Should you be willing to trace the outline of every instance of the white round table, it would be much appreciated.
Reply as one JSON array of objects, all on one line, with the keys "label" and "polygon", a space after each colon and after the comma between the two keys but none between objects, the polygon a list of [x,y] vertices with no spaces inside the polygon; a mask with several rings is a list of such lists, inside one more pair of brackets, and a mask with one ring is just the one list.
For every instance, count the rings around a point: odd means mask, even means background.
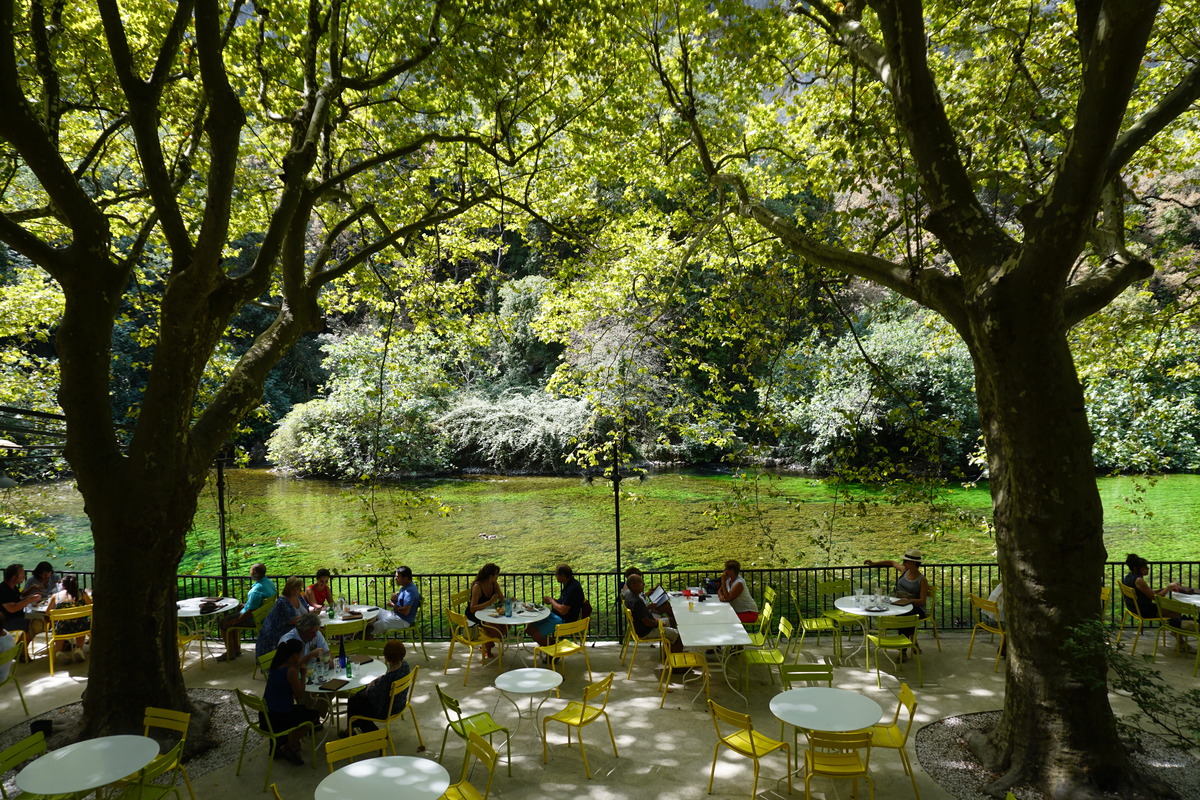
[{"label": "white round table", "polygon": [[[187,619],[192,620],[207,616],[217,615],[233,609],[240,604],[235,598],[222,597],[218,598],[188,598],[177,602],[177,616],[181,619]],[[215,602],[215,608],[207,611],[201,611],[201,605],[207,601]]]},{"label": "white round table", "polygon": [[[510,630],[516,628],[517,635],[513,643],[520,647],[523,643],[519,633],[527,625],[545,620],[550,616],[551,610],[549,606],[543,606],[539,609],[535,607],[531,610],[525,608],[526,604],[520,601],[515,601],[512,616],[506,616],[502,613],[498,613],[492,610],[484,610],[475,614],[481,625],[504,627]],[[507,634],[501,644],[501,648],[506,648],[508,641]],[[503,649],[498,662],[503,662]]]},{"label": "white round table", "polygon": [[[529,717],[536,722],[538,712],[549,696],[549,691],[557,691],[563,680],[563,675],[553,670],[542,668],[521,668],[497,675],[495,684],[503,696],[513,704],[518,714],[518,729],[525,715],[517,701],[510,695],[525,695],[529,697]],[[548,693],[535,708],[533,702],[535,694]]]},{"label": "white round table", "polygon": [[23,768],[16,776],[15,783],[24,792],[40,795],[66,794],[89,791],[135,774],[159,754],[159,744],[152,738],[135,735],[116,735],[84,740],[48,752]]},{"label": "white round table", "polygon": [[769,704],[770,711],[781,721],[803,729],[827,732],[847,732],[867,729],[879,721],[884,713],[881,706],[873,699],[849,690],[823,687],[801,687],[781,692],[770,699]]},{"label": "white round table", "polygon": [[363,760],[349,764],[326,776],[315,789],[314,800],[379,800],[384,797],[390,800],[436,800],[445,792],[450,783],[448,771],[435,761],[424,758],[405,756],[387,756]]},{"label": "white round table", "polygon": [[331,619],[327,613],[318,614],[321,627],[345,625],[353,624],[365,621],[368,625],[379,616],[380,608],[376,606],[362,605],[347,605],[347,611],[358,612],[362,616],[347,620],[342,618],[337,611]]},{"label": "white round table", "polygon": [[[863,608],[858,606],[858,599],[854,596],[845,596],[836,599],[834,604],[836,608],[849,613],[869,617],[876,617],[901,615],[913,609],[913,605],[898,605],[889,601],[879,610]],[[867,596],[863,595],[863,603],[867,603]]]}]

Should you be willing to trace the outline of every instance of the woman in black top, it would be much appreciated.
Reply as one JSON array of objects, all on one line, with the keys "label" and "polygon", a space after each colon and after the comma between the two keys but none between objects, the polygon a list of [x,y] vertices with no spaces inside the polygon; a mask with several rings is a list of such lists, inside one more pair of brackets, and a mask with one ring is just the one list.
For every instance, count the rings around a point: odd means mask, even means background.
[{"label": "woman in black top", "polygon": [[[466,612],[467,617],[472,623],[481,624],[476,613],[494,605],[505,598],[502,588],[498,582],[500,568],[494,563],[487,563],[479,571],[472,585]],[[494,626],[482,625],[482,631],[489,636],[496,638],[503,638],[505,632]],[[494,643],[487,643],[484,648],[482,658],[487,659],[493,656]]]}]

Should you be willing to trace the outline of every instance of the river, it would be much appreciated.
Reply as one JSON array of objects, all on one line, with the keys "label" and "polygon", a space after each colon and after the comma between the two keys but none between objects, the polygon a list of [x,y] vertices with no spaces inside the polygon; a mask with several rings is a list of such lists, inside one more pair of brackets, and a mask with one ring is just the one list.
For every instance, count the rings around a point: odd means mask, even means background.
[{"label": "river", "polygon": [[[402,562],[424,572],[472,572],[489,560],[513,571],[542,571],[564,560],[580,571],[611,570],[616,562],[612,484],[599,480],[589,486],[571,478],[475,476],[381,487],[373,494],[335,482],[281,477],[263,469],[227,471],[227,534],[230,570],[236,575],[261,559],[273,574],[312,572],[323,565],[344,572],[371,572]],[[926,505],[895,504],[884,494],[853,486],[849,503],[821,481],[799,476],[766,476],[756,483],[721,474],[674,472],[622,483],[621,512],[622,563],[657,569],[706,568],[737,557],[747,568],[859,563],[864,557],[893,558],[914,545],[925,551],[927,563],[994,561],[994,543],[985,525],[991,504],[986,485],[950,488],[938,497],[945,511],[934,515]],[[1198,554],[1193,527],[1200,504],[1200,475],[1170,475],[1153,480],[1118,477],[1098,480],[1105,509],[1105,536],[1110,560],[1121,560],[1131,550],[1153,560],[1195,559]],[[0,532],[0,563],[50,561],[58,568],[91,570],[91,536],[79,496],[67,482],[0,492],[0,512],[39,512],[51,538]],[[220,568],[215,486],[211,483],[201,499],[182,571],[216,575]]]}]

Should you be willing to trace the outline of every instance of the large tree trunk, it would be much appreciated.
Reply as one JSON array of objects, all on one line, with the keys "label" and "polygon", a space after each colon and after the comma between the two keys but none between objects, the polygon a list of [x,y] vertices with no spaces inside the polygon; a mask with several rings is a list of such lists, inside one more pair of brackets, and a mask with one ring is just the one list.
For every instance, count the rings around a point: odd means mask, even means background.
[{"label": "large tree trunk", "polygon": [[1058,798],[1093,797],[1100,791],[1142,792],[1119,737],[1104,683],[1080,678],[1107,674],[1102,653],[1080,656],[1062,646],[1076,624],[1099,616],[1104,561],[1103,516],[1092,461],[1093,438],[1087,422],[1082,391],[1067,342],[1058,299],[1024,285],[1010,275],[980,293],[987,296],[970,310],[970,345],[976,364],[978,402],[988,450],[999,561],[1010,613],[1005,706],[1000,724],[986,736],[977,735],[971,745],[987,766],[1006,773],[990,788],[1000,796],[1010,786],[1031,782]]}]

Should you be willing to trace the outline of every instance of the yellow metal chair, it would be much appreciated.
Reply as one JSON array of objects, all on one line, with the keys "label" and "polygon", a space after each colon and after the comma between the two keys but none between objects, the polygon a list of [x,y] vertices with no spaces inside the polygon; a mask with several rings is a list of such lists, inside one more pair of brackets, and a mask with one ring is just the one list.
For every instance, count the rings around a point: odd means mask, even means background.
[{"label": "yellow metal chair", "polygon": [[[869,671],[871,647],[874,646],[875,662],[875,669],[877,676],[877,685],[882,688],[879,663],[881,650],[911,650],[917,664],[919,686],[923,686],[923,675],[920,649],[915,640],[918,629],[914,627],[918,621],[914,615],[879,617],[876,621],[876,631],[866,635],[868,646],[866,665]],[[898,631],[913,629],[914,638],[910,640],[907,635]]]},{"label": "yellow metal chair", "polygon": [[834,641],[834,653],[839,659],[841,651],[841,630],[838,624],[830,617],[823,615],[818,617],[808,618],[800,616],[802,606],[799,602],[796,594],[792,591],[791,598],[799,620],[800,638],[799,649],[803,651],[804,639],[808,633],[813,633],[817,638],[817,644],[820,645],[820,636],[825,633],[829,633]]},{"label": "yellow metal chair", "polygon": [[347,738],[327,741],[325,745],[327,765],[331,774],[334,770],[334,764],[339,761],[356,758],[370,753],[376,753],[380,756],[385,756],[390,742],[386,728],[379,728],[373,731],[352,735]]},{"label": "yellow metal chair", "polygon": [[[486,800],[490,793],[494,777],[498,753],[487,741],[473,731],[469,731],[467,742],[467,754],[459,781],[449,786],[439,800]],[[471,768],[470,758],[472,754],[488,771],[488,780],[482,795],[475,786],[469,782],[468,778]]]},{"label": "yellow metal chair", "polygon": [[[721,706],[710,699],[708,704],[716,732],[717,740],[714,750],[708,793],[711,794],[719,752],[722,745],[753,761],[753,782],[750,794],[751,800],[756,796],[760,759],[780,749],[784,749],[787,760],[788,794],[792,791],[791,777],[792,773],[791,749],[787,743],[764,735],[754,730],[750,715],[736,712]],[[722,723],[732,728],[728,734],[722,730]]]},{"label": "yellow metal chair", "polygon": [[[808,664],[783,664],[778,667],[780,678],[785,690],[795,688],[797,684],[810,685],[824,683],[828,688],[832,688],[834,668],[830,663],[810,663]],[[793,725],[793,746],[799,755],[798,742],[798,734],[802,729]],[[781,720],[780,725],[780,738],[782,739],[786,732],[785,727],[786,723]]]},{"label": "yellow metal chair", "polygon": [[271,784],[270,788],[273,796],[273,800],[283,800],[282,796],[279,791],[276,784]]},{"label": "yellow metal chair", "polygon": [[[419,672],[420,666],[413,666],[407,675],[393,682],[390,687],[388,705],[389,712],[383,719],[364,715],[355,715],[350,717],[348,721],[348,729],[352,731],[355,720],[362,720],[374,723],[383,729],[390,749],[393,755],[397,754],[391,734],[390,723],[394,720],[403,717],[405,713],[410,711],[413,699],[413,688]],[[418,739],[419,745],[419,750],[423,751],[425,747],[415,711],[412,711],[411,716]],[[397,697],[403,692],[407,692],[407,696],[403,705],[398,710],[395,705]]]},{"label": "yellow metal chair", "polygon": [[[899,700],[893,720],[889,723],[878,723],[871,728],[871,743],[873,747],[880,747],[898,750],[905,773],[910,777],[916,800],[920,800],[920,796],[911,762],[906,749],[907,741],[914,721],[917,704],[913,693],[907,684],[902,684],[899,693]],[[908,716],[906,724],[901,728],[900,721],[900,709],[906,709]]]},{"label": "yellow metal chair", "polygon": [[767,604],[775,604],[777,600],[777,594],[774,586],[770,584],[766,584],[763,588],[763,596],[764,606]]},{"label": "yellow metal chair", "polygon": [[1143,617],[1138,613],[1130,608],[1131,604],[1135,610],[1138,606],[1136,589],[1120,582],[1117,585],[1124,599],[1130,601],[1122,603],[1123,612],[1117,638],[1117,644],[1121,640],[1127,616],[1133,619],[1138,623],[1133,645],[1130,652],[1134,654],[1145,623],[1156,623],[1165,624],[1166,619],[1160,616],[1154,617]]},{"label": "yellow metal chair", "polygon": [[340,637],[347,641],[351,641],[365,638],[367,622],[363,617],[357,619],[328,621],[322,626],[321,631],[327,641],[332,643],[334,639]]},{"label": "yellow metal chair", "polygon": [[[1166,618],[1168,612],[1173,612],[1182,617],[1193,618],[1198,612],[1198,606],[1163,596],[1156,596],[1155,601],[1161,616]],[[1200,631],[1195,628],[1187,629],[1174,627],[1170,624],[1172,620],[1168,618],[1166,623],[1159,630],[1160,636],[1156,635],[1152,660],[1156,659],[1159,637],[1164,639],[1169,633],[1179,637],[1178,642],[1182,643],[1188,638],[1195,639],[1200,645]],[[1193,678],[1200,669],[1200,647],[1198,647],[1193,670]]]},{"label": "yellow metal chair", "polygon": [[662,637],[661,625],[657,632],[646,636],[640,636],[636,633],[631,608],[624,607],[627,629],[626,641],[633,644],[632,655],[629,660],[629,665],[627,673],[627,680],[631,677],[632,668],[636,659],[636,654],[640,644],[658,644],[666,649],[667,644]]},{"label": "yellow metal chair", "polygon": [[496,723],[489,712],[481,712],[467,716],[463,716],[459,700],[445,693],[438,684],[436,688],[440,703],[447,720],[447,726],[444,732],[438,759],[440,763],[444,756],[448,734],[452,731],[465,742],[469,741],[469,735],[486,736],[490,744],[491,737],[496,733],[503,732],[505,736],[506,752],[508,764],[508,776],[512,776],[511,747],[511,733],[509,729]]},{"label": "yellow metal chair", "polygon": [[926,612],[926,616],[921,622],[921,626],[928,624],[932,629],[939,652],[941,652],[942,648],[940,640],[940,636],[935,619],[936,599],[937,588],[934,583],[927,583]]},{"label": "yellow metal chair", "polygon": [[[822,611],[823,615],[833,620],[841,633],[850,628],[858,627],[862,633],[866,633],[866,622],[864,616],[852,614],[835,607]],[[851,581],[846,579],[818,582],[816,586],[818,594],[823,595],[847,596],[852,593]]]},{"label": "yellow metal chair", "polygon": [[343,643],[345,651],[348,655],[355,654],[382,660],[384,658],[383,653],[386,641],[381,639],[353,639]]},{"label": "yellow metal chair", "polygon": [[1000,640],[993,672],[998,671],[998,666],[1005,647],[1006,633],[1002,623],[1000,622],[998,604],[972,594],[969,599],[976,621],[974,625],[968,650],[967,659],[970,660],[976,634],[981,630],[1000,636]]},{"label": "yellow metal chair", "polygon": [[661,648],[663,665],[659,683],[662,695],[660,702],[660,708],[664,708],[666,695],[675,670],[699,670],[703,677],[703,687],[707,699],[711,699],[710,686],[710,675],[707,662],[702,654],[691,651],[671,652],[669,644],[666,640],[664,630],[666,626],[666,620],[659,619],[659,626],[660,634],[663,638],[663,644]]},{"label": "yellow metal chair", "polygon": [[[177,800],[183,800],[177,787],[178,773],[181,767],[181,758],[185,739],[181,738],[167,753],[159,756],[139,771],[136,781],[123,787],[117,794],[106,795],[111,800],[159,800],[169,795],[174,795]],[[156,783],[172,772],[175,773],[167,783]]]},{"label": "yellow metal chair", "polygon": [[[315,769],[315,728],[312,722],[305,722],[282,731],[275,731],[271,726],[264,699],[235,688],[236,695],[246,722],[246,728],[244,732],[237,766],[235,770],[235,777],[239,776],[249,735],[252,731],[267,739],[270,744],[267,754],[267,767],[262,791],[265,792],[270,782],[269,778],[274,760],[274,747],[279,744],[279,740],[286,738],[294,729],[306,729],[309,736],[312,765]],[[259,724],[260,714],[263,722]]]},{"label": "yellow metal chair", "polygon": [[[267,598],[259,608],[252,612],[252,616],[254,624],[254,628],[236,628],[232,630],[250,630],[259,631],[274,605],[278,595]],[[260,671],[265,677],[269,668],[269,660],[265,666],[262,665],[262,659],[257,658],[252,660],[251,677],[255,679]]]},{"label": "yellow metal chair", "polygon": [[[753,623],[747,625],[747,631],[751,641],[751,646],[756,647],[764,647],[771,638],[771,630],[770,625],[773,615],[773,605],[765,602],[757,620]],[[756,630],[750,630],[750,625],[756,626]]]},{"label": "yellow metal chair", "polygon": [[[785,617],[778,620],[776,635],[765,641],[762,649],[748,649],[741,651],[739,655],[743,665],[743,694],[748,696],[750,667],[761,666],[766,668],[773,684],[774,677],[770,670],[777,670],[788,661],[795,642],[793,626]],[[780,640],[786,640],[786,644],[780,649]]]},{"label": "yellow metal chair", "polygon": [[424,602],[418,605],[413,622],[409,627],[393,629],[386,632],[383,638],[388,639],[397,639],[409,641],[414,649],[419,645],[425,658],[429,662],[429,657],[426,647],[423,633],[424,629],[423,619],[424,615]]},{"label": "yellow metal chair", "polygon": [[255,668],[251,678],[257,679],[260,673],[265,679],[269,672],[270,668],[276,652],[276,650],[272,650],[260,656],[256,656],[254,660]]},{"label": "yellow metal chair", "polygon": [[[44,734],[40,731],[17,742],[0,753],[0,775],[15,769],[27,761],[45,754],[47,750]],[[54,796],[38,795],[23,792],[11,800],[73,800],[76,795],[58,795]],[[10,800],[2,780],[0,781],[0,797]],[[18,647],[23,647],[24,643],[18,641]]]},{"label": "yellow metal chair", "polygon": [[225,633],[225,637],[234,636],[241,637],[244,632],[248,632],[252,634],[251,638],[256,639],[262,623],[266,618],[280,595],[276,594],[264,599],[261,605],[251,613],[251,624],[229,627]]},{"label": "yellow metal chair", "polygon": [[874,784],[869,773],[869,762],[872,737],[872,731],[863,731],[847,733],[837,733],[810,731],[808,735],[808,745],[804,761],[806,798],[811,798],[811,777],[820,776],[841,779],[853,779],[852,796],[857,796],[858,777],[867,779],[870,795],[874,799]]},{"label": "yellow metal chair", "polygon": [[[93,612],[93,605],[87,605],[52,609],[47,612],[48,622],[44,633],[46,640],[46,649],[49,660],[49,674],[53,677],[55,669],[54,643],[61,641],[73,641],[82,636],[89,636],[91,632],[91,620]],[[84,629],[60,634],[55,632],[57,623],[76,620],[86,620],[87,625]]]},{"label": "yellow metal chair", "polygon": [[[143,723],[144,727],[143,736],[150,736],[153,729],[162,729],[172,731],[179,734],[178,751],[174,757],[178,764],[178,769],[183,778],[190,797],[195,800],[196,796],[185,767],[180,758],[186,740],[191,717],[191,713],[148,706],[145,711]],[[167,753],[158,756],[156,760],[167,760],[171,758],[175,748]],[[153,766],[154,762],[146,768]]]},{"label": "yellow metal chair", "polygon": [[1100,589],[1100,597],[1102,605],[1101,616],[1102,621],[1107,619],[1108,613],[1108,606],[1111,600],[1111,588],[1107,586],[1102,586]]},{"label": "yellow metal chair", "polygon": [[23,651],[23,643],[18,639],[10,649],[0,654],[0,667],[7,663],[11,664],[8,675],[0,684],[2,686],[10,682],[14,684],[18,692],[25,714],[29,716],[29,711],[20,685],[16,678],[16,673],[19,659],[16,657]]},{"label": "yellow metal chair", "polygon": [[588,764],[581,729],[603,716],[608,726],[615,759],[618,756],[614,735],[606,709],[611,689],[614,673],[610,673],[606,678],[585,687],[582,702],[571,702],[563,710],[542,719],[544,757],[543,762],[548,764],[547,726],[550,721],[560,722],[567,726],[568,747],[570,746],[571,728],[578,728],[581,754],[587,777],[592,778]]},{"label": "yellow metal chair", "polygon": [[535,647],[535,654],[543,654],[549,659],[551,668],[558,672],[558,663],[570,656],[582,653],[586,663],[589,680],[593,679],[586,643],[587,634],[590,627],[591,617],[587,616],[575,622],[569,623],[563,623],[556,626],[553,644]]},{"label": "yellow metal chair", "polygon": [[487,643],[500,644],[501,640],[485,633],[481,630],[473,631],[465,615],[448,609],[446,613],[451,627],[451,636],[450,645],[444,670],[444,675],[448,670],[455,645],[462,644],[468,648],[468,659],[463,684],[466,685],[475,648],[483,648]]}]

